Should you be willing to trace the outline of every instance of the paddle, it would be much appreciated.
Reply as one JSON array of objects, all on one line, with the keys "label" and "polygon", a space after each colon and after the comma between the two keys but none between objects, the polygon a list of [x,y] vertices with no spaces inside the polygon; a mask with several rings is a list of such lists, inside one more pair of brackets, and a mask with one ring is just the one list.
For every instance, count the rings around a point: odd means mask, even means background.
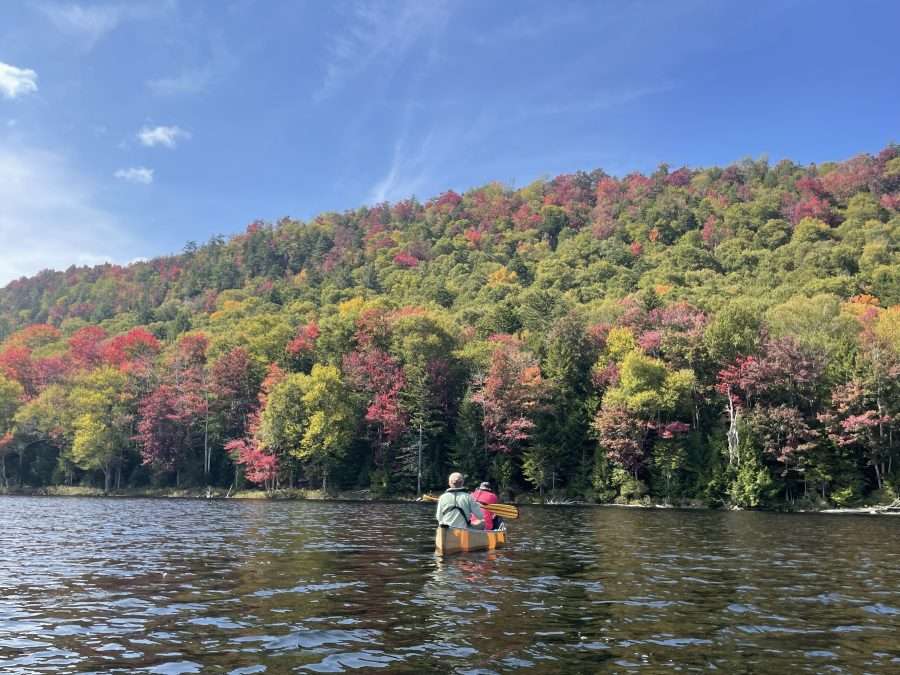
[{"label": "paddle", "polygon": [[496,503],[498,504],[480,504],[481,508],[501,517],[505,519],[512,520],[519,518],[519,509],[515,505],[503,504]]},{"label": "paddle", "polygon": [[[505,519],[512,520],[519,518],[519,509],[515,505],[503,504],[479,504],[482,509],[488,511]],[[421,501],[433,502],[437,502],[440,498],[426,494],[421,497]]]}]

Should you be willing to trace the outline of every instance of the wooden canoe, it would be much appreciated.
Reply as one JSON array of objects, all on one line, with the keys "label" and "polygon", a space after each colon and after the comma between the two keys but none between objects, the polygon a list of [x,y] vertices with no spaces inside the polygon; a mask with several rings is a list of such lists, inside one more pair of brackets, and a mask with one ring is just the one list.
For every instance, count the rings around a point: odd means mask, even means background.
[{"label": "wooden canoe", "polygon": [[491,550],[505,545],[507,540],[507,532],[505,528],[487,531],[474,529],[445,527],[440,526],[436,528],[435,545],[437,552],[443,555],[464,552],[482,550]]}]

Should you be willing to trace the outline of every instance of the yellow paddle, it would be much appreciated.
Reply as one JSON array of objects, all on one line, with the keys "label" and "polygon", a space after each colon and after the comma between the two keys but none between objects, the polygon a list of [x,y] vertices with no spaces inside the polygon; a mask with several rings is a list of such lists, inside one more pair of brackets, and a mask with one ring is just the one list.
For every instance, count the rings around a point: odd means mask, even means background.
[{"label": "yellow paddle", "polygon": [[[505,519],[512,520],[519,518],[519,509],[515,505],[503,504],[480,504],[481,508],[499,516]],[[426,494],[421,497],[421,501],[433,502],[437,502],[440,498],[432,495]]]},{"label": "yellow paddle", "polygon": [[503,504],[496,503],[498,504],[480,504],[481,508],[505,519],[512,520],[519,518],[519,509],[515,505]]}]

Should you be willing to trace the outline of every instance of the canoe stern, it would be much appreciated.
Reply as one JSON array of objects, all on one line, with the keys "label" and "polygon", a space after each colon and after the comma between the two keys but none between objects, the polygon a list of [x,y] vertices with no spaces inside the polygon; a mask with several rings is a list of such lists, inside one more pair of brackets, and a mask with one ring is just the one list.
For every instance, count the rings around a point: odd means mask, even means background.
[{"label": "canoe stern", "polygon": [[445,554],[482,550],[491,550],[504,546],[507,541],[507,533],[505,529],[487,531],[465,528],[438,527],[435,532],[435,547],[438,553]]}]

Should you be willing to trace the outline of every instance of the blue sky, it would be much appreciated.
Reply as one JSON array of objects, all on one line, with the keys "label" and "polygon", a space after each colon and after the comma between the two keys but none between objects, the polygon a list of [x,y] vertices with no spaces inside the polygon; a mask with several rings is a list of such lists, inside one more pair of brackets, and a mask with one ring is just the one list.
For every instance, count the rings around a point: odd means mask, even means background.
[{"label": "blue sky", "polygon": [[256,218],[301,217],[414,195],[424,200],[449,188],[460,191],[495,179],[519,187],[537,178],[601,167],[614,174],[652,170],[660,163],[695,166],[729,163],[748,156],[820,162],[877,150],[900,137],[900,66],[895,51],[900,2],[753,1],[684,0],[655,2],[452,2],[347,0],[343,2],[136,0],[121,1],[7,0],[0,4],[0,283],[42,269],[109,261],[120,262],[180,251],[186,241],[236,233]]}]

